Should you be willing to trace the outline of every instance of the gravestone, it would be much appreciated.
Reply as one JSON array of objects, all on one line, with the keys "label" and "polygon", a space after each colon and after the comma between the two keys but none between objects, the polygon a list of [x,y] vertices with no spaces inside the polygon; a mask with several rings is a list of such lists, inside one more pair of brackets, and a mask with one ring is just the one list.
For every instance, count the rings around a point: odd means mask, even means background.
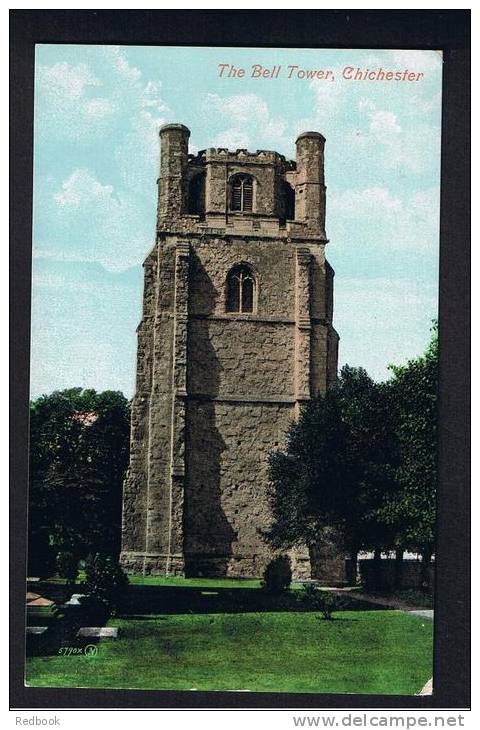
[{"label": "gravestone", "polygon": [[26,629],[26,635],[29,636],[40,636],[46,633],[49,627],[45,626],[27,626]]},{"label": "gravestone", "polygon": [[77,633],[77,637],[82,638],[111,638],[113,639],[118,638],[118,627],[84,627],[79,629]]},{"label": "gravestone", "polygon": [[28,602],[29,607],[33,606],[42,607],[49,607],[55,605],[55,602],[49,599],[43,597],[39,597],[35,599]]},{"label": "gravestone", "polygon": [[26,595],[26,602],[28,603],[41,597],[40,595],[32,592],[27,592]]},{"label": "gravestone", "polygon": [[72,594],[72,595],[69,600],[65,604],[65,606],[80,606],[81,604],[81,599],[85,597],[84,594]]}]

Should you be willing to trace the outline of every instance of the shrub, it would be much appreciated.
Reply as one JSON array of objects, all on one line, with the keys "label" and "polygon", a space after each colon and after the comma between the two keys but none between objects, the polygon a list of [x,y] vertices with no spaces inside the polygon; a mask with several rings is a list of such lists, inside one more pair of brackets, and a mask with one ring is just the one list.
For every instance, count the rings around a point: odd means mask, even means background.
[{"label": "shrub", "polygon": [[338,610],[342,607],[343,601],[341,597],[329,591],[320,590],[315,584],[303,584],[303,593],[302,598],[313,610],[321,612],[325,620],[333,620],[333,612]]},{"label": "shrub", "polygon": [[56,557],[56,564],[57,572],[59,576],[66,579],[68,585],[74,585],[78,575],[78,560],[72,552],[68,551],[60,551]]},{"label": "shrub", "polygon": [[102,626],[109,618],[112,614],[112,607],[106,600],[93,594],[88,594],[81,599],[81,608],[84,615],[88,617],[88,623],[94,626]]},{"label": "shrub", "polygon": [[86,610],[91,620],[103,623],[109,616],[114,615],[118,609],[128,583],[128,579],[121,567],[115,559],[107,555],[98,553],[90,557],[85,564],[85,596],[81,600],[82,609]]},{"label": "shrub", "polygon": [[288,556],[279,556],[271,561],[267,566],[264,572],[263,577],[262,587],[266,592],[274,594],[279,594],[288,590],[290,586],[292,578],[292,574],[290,560]]}]

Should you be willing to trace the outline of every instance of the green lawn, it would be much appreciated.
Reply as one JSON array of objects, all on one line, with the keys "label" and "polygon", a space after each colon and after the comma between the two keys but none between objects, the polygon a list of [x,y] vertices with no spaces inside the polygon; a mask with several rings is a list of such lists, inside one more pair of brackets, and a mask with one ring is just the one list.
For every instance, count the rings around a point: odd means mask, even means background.
[{"label": "green lawn", "polygon": [[216,578],[188,578],[172,576],[146,576],[137,575],[128,577],[131,585],[146,585],[172,587],[190,587],[197,588],[202,587],[207,590],[210,588],[259,588],[261,583],[260,579]]},{"label": "green lawn", "polygon": [[[326,621],[299,605],[294,594],[281,601],[264,595],[258,588],[258,582],[197,579],[133,578],[123,614],[108,623],[120,629],[119,639],[98,642],[96,656],[58,656],[59,647],[50,647],[49,655],[28,657],[26,679],[28,686],[159,689],[235,690],[345,693],[416,694],[432,674],[432,622],[391,610],[365,610],[365,605],[351,603],[356,610],[337,611],[334,621]],[[32,616],[31,623],[41,623]]]}]

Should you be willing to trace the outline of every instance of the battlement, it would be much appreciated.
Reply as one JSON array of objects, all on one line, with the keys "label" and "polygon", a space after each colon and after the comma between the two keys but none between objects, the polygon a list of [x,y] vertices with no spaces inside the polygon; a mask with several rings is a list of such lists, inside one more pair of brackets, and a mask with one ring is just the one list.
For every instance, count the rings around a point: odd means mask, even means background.
[{"label": "battlement", "polygon": [[258,150],[255,152],[251,152],[243,148],[236,149],[235,151],[224,148],[210,148],[206,150],[206,159],[224,162],[239,162],[261,164],[261,163],[278,164],[284,164],[286,161],[284,156],[274,151],[268,150]]},{"label": "battlement", "polygon": [[296,161],[287,159],[284,155],[277,152],[269,150],[258,150],[251,152],[244,148],[240,148],[233,150],[218,147],[198,151],[197,154],[188,154],[188,161],[189,165],[198,166],[204,165],[208,162],[219,162],[223,164],[227,163],[264,164],[278,165],[288,171],[292,171],[296,170]]},{"label": "battlement", "polygon": [[296,139],[297,160],[287,159],[284,155],[272,150],[259,149],[254,152],[244,148],[233,150],[223,147],[210,147],[191,154],[188,150],[190,131],[183,124],[167,124],[160,129],[161,159],[158,227],[164,229],[172,222],[179,223],[184,216],[198,215],[201,221],[210,216],[227,216],[234,215],[246,218],[275,217],[283,229],[286,221],[300,223],[309,235],[325,238],[324,137],[318,132],[305,132]]}]

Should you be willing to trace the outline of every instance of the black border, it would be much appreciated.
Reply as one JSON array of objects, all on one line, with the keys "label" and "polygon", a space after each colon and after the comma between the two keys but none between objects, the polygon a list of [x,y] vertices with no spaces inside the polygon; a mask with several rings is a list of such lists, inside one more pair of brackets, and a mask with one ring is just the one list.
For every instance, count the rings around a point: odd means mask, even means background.
[{"label": "black border", "polygon": [[[197,709],[366,708],[469,708],[470,699],[470,495],[469,486],[470,382],[470,248],[469,243],[470,189],[469,185],[470,157],[470,10],[274,10],[164,10],[10,10],[11,249],[10,254],[11,303],[10,308],[11,537],[10,608],[11,645],[10,662],[11,708],[130,709],[157,708]],[[73,43],[143,45],[188,45],[266,47],[404,48],[441,49],[444,53],[442,148],[440,287],[440,484],[438,498],[439,531],[436,568],[437,587],[434,661],[435,693],[433,697],[307,694],[193,692],[24,688],[24,598],[29,376],[33,120],[33,72],[35,43]]]}]

